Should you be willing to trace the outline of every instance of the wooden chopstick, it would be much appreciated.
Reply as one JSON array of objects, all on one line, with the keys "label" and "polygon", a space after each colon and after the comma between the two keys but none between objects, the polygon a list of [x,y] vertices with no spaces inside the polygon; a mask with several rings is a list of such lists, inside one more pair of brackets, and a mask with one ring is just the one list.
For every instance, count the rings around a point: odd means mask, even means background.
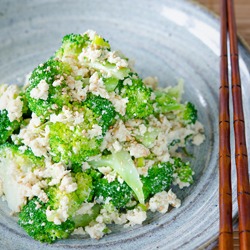
[{"label": "wooden chopstick", "polygon": [[231,163],[227,163],[231,160],[230,153],[230,140],[229,134],[230,130],[229,109],[229,97],[227,57],[227,33],[229,34],[230,48],[231,76],[232,97],[233,105],[234,130],[235,146],[235,157],[237,176],[237,194],[238,202],[239,224],[239,230],[240,250],[250,250],[250,189],[248,171],[248,157],[246,144],[244,118],[240,77],[238,51],[237,35],[233,0],[222,0],[221,9],[221,76],[220,99],[220,123],[219,127],[220,137],[220,159],[219,163],[220,175],[220,225],[219,248],[222,249],[233,249],[232,240],[232,217],[228,218],[232,215],[231,184],[230,167]]},{"label": "wooden chopstick", "polygon": [[222,250],[226,249],[230,250],[233,249],[233,237],[232,214],[232,201],[231,178],[231,161],[230,138],[230,125],[229,102],[229,93],[228,70],[227,41],[227,0],[221,0],[221,46],[220,69],[220,80],[221,82],[219,94],[219,200],[220,220],[219,243],[219,249]]}]

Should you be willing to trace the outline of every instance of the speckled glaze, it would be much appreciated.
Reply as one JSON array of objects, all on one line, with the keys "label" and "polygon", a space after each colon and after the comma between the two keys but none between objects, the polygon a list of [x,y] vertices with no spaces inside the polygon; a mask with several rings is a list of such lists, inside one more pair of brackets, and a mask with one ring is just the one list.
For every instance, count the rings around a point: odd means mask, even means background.
[{"label": "speckled glaze", "polygon": [[[183,202],[181,207],[163,215],[158,214],[150,215],[147,221],[143,225],[127,229],[115,226],[111,234],[98,241],[87,237],[82,238],[75,236],[63,241],[59,241],[52,245],[42,244],[34,241],[17,225],[15,217],[11,217],[5,202],[0,201],[0,249],[8,250],[73,249],[145,249],[180,249],[185,250],[211,248],[215,241],[218,234],[218,143],[218,97],[219,75],[219,22],[204,9],[187,1],[181,0],[142,0],[138,1],[130,0],[119,1],[111,0],[86,0],[62,1],[36,0],[30,1],[0,0],[0,82],[23,84],[24,76],[40,63],[46,60],[59,46],[62,36],[68,33],[82,33],[88,29],[94,29],[110,41],[113,48],[119,48],[129,57],[136,61],[136,69],[142,77],[150,75],[157,76],[162,86],[172,85],[176,83],[178,79],[183,79],[185,83],[185,92],[184,99],[192,101],[199,109],[199,119],[205,126],[207,140],[201,147],[193,149],[195,157],[191,161],[195,171],[195,183],[189,188],[177,193]],[[248,97],[250,77],[250,56],[244,47],[240,45],[240,64],[242,79],[243,98],[246,106],[250,107],[250,101]],[[237,213],[235,189],[236,189],[235,170],[233,170],[234,208],[233,214],[235,218]],[[247,127],[247,141],[249,142],[250,123],[246,123]],[[250,109],[245,109],[245,117],[250,117]]]}]

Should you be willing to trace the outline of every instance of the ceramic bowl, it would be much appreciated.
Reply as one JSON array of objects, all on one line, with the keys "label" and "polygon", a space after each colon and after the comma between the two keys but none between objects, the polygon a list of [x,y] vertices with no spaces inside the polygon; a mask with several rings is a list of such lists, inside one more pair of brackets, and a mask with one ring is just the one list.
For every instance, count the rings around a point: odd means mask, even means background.
[{"label": "ceramic bowl", "polygon": [[[195,157],[190,159],[195,171],[195,182],[191,187],[176,193],[182,200],[182,206],[177,209],[172,209],[168,214],[150,214],[148,219],[143,225],[126,229],[119,227],[114,227],[113,232],[98,241],[87,237],[72,236],[70,239],[59,241],[51,245],[42,244],[31,239],[16,223],[17,219],[11,216],[5,202],[0,201],[0,248],[5,250],[72,249],[145,249],[179,249],[186,250],[195,249],[212,248],[218,234],[218,120],[219,57],[220,52],[219,39],[219,21],[204,9],[188,1],[157,0],[153,1],[147,0],[136,1],[132,0],[117,1],[113,0],[88,0],[61,1],[37,0],[30,1],[0,0],[0,82],[23,84],[24,76],[40,63],[48,59],[59,46],[63,35],[70,33],[82,33],[89,29],[95,30],[110,41],[112,48],[121,50],[125,55],[135,60],[135,68],[142,77],[151,76],[157,76],[162,86],[173,85],[180,79],[184,80],[185,88],[184,101],[191,101],[198,107],[199,119],[205,126],[206,141],[199,147],[193,149]],[[250,107],[250,101],[247,93],[250,93],[250,55],[241,44],[239,45],[243,95],[245,107]],[[236,178],[235,169],[233,163],[233,189],[236,190]],[[234,207],[233,216],[237,215],[235,191],[233,201]],[[249,142],[250,124],[246,122],[247,140]],[[250,117],[249,108],[245,110],[245,117]]]}]

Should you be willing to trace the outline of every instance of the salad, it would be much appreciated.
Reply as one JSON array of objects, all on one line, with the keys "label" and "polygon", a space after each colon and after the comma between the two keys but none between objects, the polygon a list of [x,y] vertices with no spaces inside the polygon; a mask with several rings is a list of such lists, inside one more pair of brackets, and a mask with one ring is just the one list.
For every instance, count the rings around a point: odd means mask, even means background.
[{"label": "salad", "polygon": [[199,146],[205,139],[203,126],[197,119],[197,110],[191,102],[182,103],[183,85],[180,81],[175,87],[160,88],[156,78],[150,77],[143,79],[136,73],[128,59],[120,52],[111,50],[109,42],[93,31],[89,30],[83,34],[69,34],[64,37],[61,46],[50,59],[35,68],[23,86],[1,84],[0,89],[0,196],[7,202],[12,213],[18,217],[18,224],[34,239],[43,242],[51,243],[59,239],[67,238],[72,234],[88,234],[92,238],[99,239],[110,232],[109,225],[114,223],[128,227],[141,224],[146,220],[148,211],[166,213],[170,206],[179,207],[181,202],[172,190],[173,185],[184,188],[192,184],[194,172],[189,162],[183,160],[185,149],[188,143]]}]

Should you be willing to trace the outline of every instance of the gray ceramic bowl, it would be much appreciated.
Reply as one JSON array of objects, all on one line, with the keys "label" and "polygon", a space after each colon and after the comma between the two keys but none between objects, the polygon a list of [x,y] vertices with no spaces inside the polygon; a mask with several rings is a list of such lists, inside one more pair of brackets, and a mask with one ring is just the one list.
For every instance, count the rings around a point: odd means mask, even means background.
[{"label": "gray ceramic bowl", "polygon": [[[115,227],[113,233],[98,241],[87,238],[82,239],[76,236],[69,239],[57,242],[52,245],[41,244],[32,240],[25,233],[16,223],[16,218],[10,216],[8,208],[4,202],[0,202],[0,249],[10,250],[45,249],[146,249],[196,249],[211,248],[218,234],[218,135],[218,97],[219,75],[219,22],[204,9],[187,1],[181,0],[176,1],[170,0],[141,1],[127,0],[122,1],[108,0],[94,0],[54,1],[42,0],[30,1],[0,0],[0,81],[8,83],[22,83],[25,75],[40,63],[44,61],[58,48],[62,36],[68,33],[82,33],[88,29],[94,29],[110,41],[113,48],[120,49],[129,57],[136,61],[136,68],[142,77],[152,75],[158,77],[162,86],[175,84],[180,77],[185,81],[185,92],[184,99],[193,101],[199,110],[199,118],[205,126],[207,141],[200,147],[194,149],[195,158],[191,160],[196,172],[194,185],[177,195],[184,201],[179,209],[173,209],[165,215],[156,214],[150,215],[148,221],[141,226],[127,229]],[[240,61],[243,89],[243,96],[246,107],[250,107],[250,102],[247,93],[250,93],[250,55],[240,44]],[[234,192],[234,218],[237,214],[236,203],[236,197]],[[235,170],[233,170],[233,188],[236,189]],[[247,131],[249,143],[250,124],[247,122]],[[250,117],[249,108],[245,110],[245,117]]]}]

